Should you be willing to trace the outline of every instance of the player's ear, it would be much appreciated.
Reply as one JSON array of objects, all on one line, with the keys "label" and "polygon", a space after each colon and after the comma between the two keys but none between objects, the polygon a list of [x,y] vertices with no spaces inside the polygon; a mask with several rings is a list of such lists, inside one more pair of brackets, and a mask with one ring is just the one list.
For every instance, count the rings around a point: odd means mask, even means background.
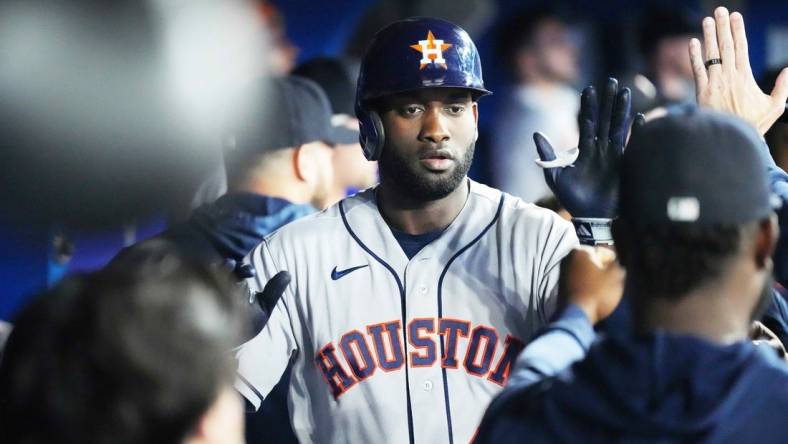
[{"label": "player's ear", "polygon": [[779,235],[779,227],[776,214],[772,213],[769,217],[759,222],[754,241],[754,257],[758,270],[771,267],[771,259],[774,253]]},{"label": "player's ear", "polygon": [[293,166],[296,177],[301,181],[306,182],[311,182],[314,175],[314,163],[309,151],[308,145],[299,145],[293,149]]},{"label": "player's ear", "polygon": [[474,138],[474,142],[478,141],[479,134],[478,127],[478,104],[475,100],[472,103],[472,109],[474,118],[475,130]]},{"label": "player's ear", "polygon": [[297,176],[303,182],[314,192],[321,190],[327,186],[327,184],[333,181],[333,165],[332,163],[333,151],[328,145],[320,141],[316,141],[301,145],[297,149],[296,160]]}]

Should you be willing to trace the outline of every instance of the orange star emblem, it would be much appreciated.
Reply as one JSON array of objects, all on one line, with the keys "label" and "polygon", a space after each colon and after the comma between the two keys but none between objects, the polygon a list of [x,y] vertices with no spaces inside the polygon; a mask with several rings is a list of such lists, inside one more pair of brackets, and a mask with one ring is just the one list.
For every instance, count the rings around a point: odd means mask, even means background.
[{"label": "orange star emblem", "polygon": [[437,65],[445,69],[447,69],[446,61],[443,56],[443,52],[453,46],[452,44],[444,43],[444,41],[440,39],[436,39],[431,31],[428,31],[427,40],[421,40],[416,44],[409,46],[413,49],[422,53],[422,58],[420,61],[420,70],[425,68],[430,63]]}]

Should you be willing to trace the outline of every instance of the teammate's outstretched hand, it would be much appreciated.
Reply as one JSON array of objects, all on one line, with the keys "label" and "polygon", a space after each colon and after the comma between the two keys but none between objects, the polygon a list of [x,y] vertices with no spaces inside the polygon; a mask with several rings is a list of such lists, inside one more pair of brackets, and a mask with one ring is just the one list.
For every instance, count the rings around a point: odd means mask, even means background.
[{"label": "teammate's outstretched hand", "polygon": [[291,281],[291,276],[289,272],[285,271],[280,271],[267,282],[262,292],[256,293],[257,301],[259,306],[267,316],[270,316],[271,312],[278,301]]},{"label": "teammate's outstretched hand", "polygon": [[617,79],[609,78],[601,102],[599,104],[594,86],[587,86],[582,93],[579,120],[580,137],[576,156],[571,158],[556,158],[553,148],[545,136],[538,132],[533,135],[547,184],[567,211],[572,215],[581,241],[607,241],[611,239],[600,239],[596,229],[598,224],[603,225],[601,232],[609,232],[605,225],[616,216],[618,195],[619,167],[627,138],[631,116],[631,93],[627,87],[619,91]]},{"label": "teammate's outstretched hand", "polygon": [[[249,324],[248,331],[244,332],[240,343],[242,344],[258,335],[260,331],[264,328],[275,306],[289,284],[291,280],[291,275],[286,271],[280,271],[268,281],[261,292],[255,292],[249,288],[248,283],[244,280],[240,281],[239,285],[242,290],[241,292],[248,299],[243,306],[246,307]],[[235,268],[236,277],[240,277],[240,273],[244,273],[248,274],[247,278],[255,275],[254,270],[249,267],[244,266]]]},{"label": "teammate's outstretched hand", "polygon": [[609,316],[618,305],[622,297],[625,273],[616,260],[616,255],[613,250],[603,247],[580,246],[572,251],[568,257],[563,261],[559,286],[559,295],[562,305],[575,304],[585,312],[591,323],[595,324]]},{"label": "teammate's outstretched hand", "polygon": [[737,12],[729,14],[727,8],[719,7],[715,9],[714,18],[706,17],[703,21],[703,52],[699,39],[690,40],[689,51],[695,82],[698,105],[722,112],[732,113],[753,125],[762,136],[783,113],[788,99],[788,68],[784,69],[778,77],[771,95],[764,93],[756,83],[750,65],[743,16]]}]

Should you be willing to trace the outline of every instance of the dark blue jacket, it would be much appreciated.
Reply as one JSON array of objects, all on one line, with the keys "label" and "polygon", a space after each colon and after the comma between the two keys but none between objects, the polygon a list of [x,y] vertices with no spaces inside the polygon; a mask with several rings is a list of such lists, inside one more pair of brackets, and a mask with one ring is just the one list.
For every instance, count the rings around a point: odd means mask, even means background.
[{"label": "dark blue jacket", "polygon": [[492,403],[478,432],[476,443],[716,443],[788,443],[788,367],[770,350],[757,347],[745,342],[722,346],[689,336],[656,333],[641,338],[609,337],[592,346],[586,358],[555,376],[526,387],[506,391]]},{"label": "dark blue jacket", "polygon": [[173,242],[184,252],[209,263],[220,263],[228,259],[235,261],[239,261],[261,242],[264,237],[286,224],[316,211],[312,206],[303,204],[298,205],[282,199],[243,192],[226,194],[212,203],[204,205],[195,210],[187,221],[170,228],[160,235]]}]

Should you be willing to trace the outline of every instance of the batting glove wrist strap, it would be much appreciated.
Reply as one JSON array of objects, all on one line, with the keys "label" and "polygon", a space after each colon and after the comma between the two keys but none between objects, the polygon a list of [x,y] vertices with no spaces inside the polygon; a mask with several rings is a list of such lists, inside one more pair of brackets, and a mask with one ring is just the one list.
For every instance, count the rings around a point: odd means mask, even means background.
[{"label": "batting glove wrist strap", "polygon": [[573,218],[572,223],[574,224],[576,233],[581,244],[586,245],[597,245],[604,244],[613,245],[613,240],[611,227],[613,219],[604,218]]}]

